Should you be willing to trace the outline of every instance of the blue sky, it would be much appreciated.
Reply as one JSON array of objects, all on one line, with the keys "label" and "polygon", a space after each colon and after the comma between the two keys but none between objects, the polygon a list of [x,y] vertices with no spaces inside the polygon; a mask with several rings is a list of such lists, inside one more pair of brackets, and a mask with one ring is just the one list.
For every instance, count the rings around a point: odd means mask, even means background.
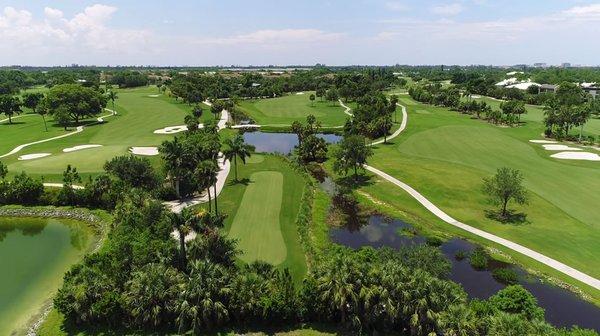
[{"label": "blue sky", "polygon": [[320,0],[277,1],[269,0],[242,1],[236,0],[170,1],[0,1],[0,64],[47,65],[84,64],[111,65],[221,65],[314,64],[318,62],[332,65],[363,64],[490,64],[499,65],[534,62],[588,64],[600,64],[600,2],[572,0],[519,1],[509,0],[434,0],[420,1],[398,0]]}]

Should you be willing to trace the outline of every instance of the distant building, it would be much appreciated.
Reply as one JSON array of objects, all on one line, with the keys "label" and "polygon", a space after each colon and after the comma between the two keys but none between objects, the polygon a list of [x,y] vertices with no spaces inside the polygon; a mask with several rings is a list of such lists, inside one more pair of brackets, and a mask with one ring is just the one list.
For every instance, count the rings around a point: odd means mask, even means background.
[{"label": "distant building", "polygon": [[533,66],[537,68],[543,68],[547,67],[547,64],[545,63],[534,63]]},{"label": "distant building", "polygon": [[545,92],[555,92],[558,86],[557,85],[547,84],[543,84],[539,86],[539,91],[540,93]]},{"label": "distant building", "polygon": [[570,63],[562,63],[561,66],[563,68],[568,68],[572,67],[572,64]]}]

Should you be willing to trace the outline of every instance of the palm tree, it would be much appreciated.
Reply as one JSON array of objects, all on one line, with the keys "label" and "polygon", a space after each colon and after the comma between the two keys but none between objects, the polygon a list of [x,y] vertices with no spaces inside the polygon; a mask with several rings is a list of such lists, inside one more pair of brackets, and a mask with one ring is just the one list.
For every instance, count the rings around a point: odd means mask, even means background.
[{"label": "palm tree", "polygon": [[[208,198],[209,212],[212,211],[212,201],[210,187],[217,184],[217,173],[219,169],[218,165],[212,160],[203,160],[197,167],[195,172],[197,177],[200,182],[198,184],[201,189],[207,191]],[[217,208],[216,199],[216,187],[215,190],[215,212]]]},{"label": "palm tree", "polygon": [[237,166],[237,158],[240,158],[245,165],[246,161],[246,158],[251,156],[251,152],[254,150],[254,146],[245,143],[242,135],[238,134],[233,140],[229,138],[223,142],[229,147],[223,151],[225,159],[229,160],[233,159],[234,163],[235,181],[238,181]]},{"label": "palm tree", "polygon": [[353,280],[353,272],[352,267],[348,267],[348,263],[343,256],[336,256],[336,258],[323,276],[318,279],[318,287],[322,295],[323,302],[329,302],[333,310],[337,310],[339,312],[342,324],[346,324],[346,316],[349,310],[355,306],[358,296],[356,292]]},{"label": "palm tree", "polygon": [[112,90],[111,90],[107,92],[107,98],[112,101],[113,112],[115,109],[115,100],[118,99],[118,96],[116,92]]},{"label": "palm tree", "polygon": [[150,325],[157,327],[170,320],[172,312],[172,308],[180,290],[183,280],[179,272],[174,268],[158,263],[146,264],[140,271],[133,273],[131,279],[127,282],[125,295],[123,296],[126,309],[138,325]]},{"label": "palm tree", "polygon": [[189,277],[186,282],[186,286],[180,295],[176,310],[179,314],[177,321],[180,334],[190,330],[197,335],[202,327],[209,329],[226,321],[229,317],[229,313],[224,302],[228,299],[229,294],[228,283],[225,269],[221,266],[205,260],[201,261],[195,260],[191,264]]},{"label": "palm tree", "polygon": [[186,254],[185,237],[193,231],[198,231],[200,224],[200,216],[191,209],[189,208],[184,208],[181,213],[170,212],[169,217],[170,222],[174,229],[178,232],[180,247],[180,256],[182,270],[186,268]]},{"label": "palm tree", "polygon": [[180,178],[183,172],[184,166],[183,157],[183,153],[184,149],[182,143],[177,139],[179,138],[175,138],[171,141],[164,141],[160,146],[159,150],[163,157],[165,161],[165,169],[171,178],[174,182],[177,196],[181,199],[180,190]]}]

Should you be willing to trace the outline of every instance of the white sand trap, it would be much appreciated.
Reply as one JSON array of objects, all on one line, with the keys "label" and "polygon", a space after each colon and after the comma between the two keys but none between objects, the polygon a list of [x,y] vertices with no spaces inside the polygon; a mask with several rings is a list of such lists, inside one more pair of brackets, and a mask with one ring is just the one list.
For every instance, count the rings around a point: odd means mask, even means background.
[{"label": "white sand trap", "polygon": [[101,147],[104,145],[95,144],[91,144],[89,145],[80,145],[63,149],[63,152],[67,153],[70,152],[87,149],[92,148]]},{"label": "white sand trap", "polygon": [[37,153],[35,154],[30,154],[19,156],[18,160],[30,160],[44,157],[49,156],[52,154],[50,153]]},{"label": "white sand trap", "polygon": [[306,93],[302,92],[297,92],[296,95],[303,95]]},{"label": "white sand trap", "polygon": [[152,94],[147,96],[150,97],[155,98],[161,96],[157,94]]},{"label": "white sand trap", "polygon": [[479,95],[471,95],[471,98],[476,99],[480,99],[483,98]]},{"label": "white sand trap", "polygon": [[548,145],[543,145],[544,149],[551,151],[579,151],[583,149],[572,147],[570,147],[565,145],[547,144]]},{"label": "white sand trap", "polygon": [[530,140],[528,141],[532,143],[547,144],[556,144],[557,142],[558,141],[542,140]]},{"label": "white sand trap", "polygon": [[584,152],[562,152],[551,155],[551,157],[559,159],[580,160],[596,161],[600,161],[600,155],[594,153]]},{"label": "white sand trap", "polygon": [[130,150],[131,153],[136,155],[151,156],[155,156],[159,154],[158,149],[157,147],[131,147]]},{"label": "white sand trap", "polygon": [[173,134],[185,131],[189,130],[188,129],[186,125],[180,125],[178,126],[171,126],[160,129],[155,130],[154,133],[155,134]]}]

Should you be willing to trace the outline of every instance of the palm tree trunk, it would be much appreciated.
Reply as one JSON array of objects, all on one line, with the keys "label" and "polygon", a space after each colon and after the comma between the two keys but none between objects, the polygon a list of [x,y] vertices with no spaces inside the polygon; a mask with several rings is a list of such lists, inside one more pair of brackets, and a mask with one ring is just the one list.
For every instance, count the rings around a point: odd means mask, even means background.
[{"label": "palm tree trunk", "polygon": [[46,122],[45,117],[42,113],[43,122],[44,122],[45,129],[46,133],[48,131]]},{"label": "palm tree trunk", "polygon": [[185,236],[180,228],[178,230],[179,234],[180,246],[180,251],[181,265],[184,270],[186,266],[186,260],[185,241]]},{"label": "palm tree trunk", "polygon": [[9,124],[12,124],[12,114],[8,114],[9,122]]},{"label": "palm tree trunk", "polygon": [[214,198],[215,210],[215,214],[218,214],[217,196],[217,187],[215,182],[214,187]]},{"label": "palm tree trunk", "polygon": [[237,155],[234,155],[234,167],[235,179],[236,183],[238,181],[237,168]]},{"label": "palm tree trunk", "polygon": [[580,129],[579,138],[579,143],[581,143],[582,135],[584,126],[583,122]]},{"label": "palm tree trunk", "polygon": [[180,200],[181,197],[180,192],[180,183],[178,178],[176,178],[175,181],[175,187],[177,196]]},{"label": "palm tree trunk", "polygon": [[209,214],[212,210],[212,200],[210,190],[210,185],[207,189],[207,191],[209,202],[208,201],[209,209]]}]

